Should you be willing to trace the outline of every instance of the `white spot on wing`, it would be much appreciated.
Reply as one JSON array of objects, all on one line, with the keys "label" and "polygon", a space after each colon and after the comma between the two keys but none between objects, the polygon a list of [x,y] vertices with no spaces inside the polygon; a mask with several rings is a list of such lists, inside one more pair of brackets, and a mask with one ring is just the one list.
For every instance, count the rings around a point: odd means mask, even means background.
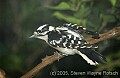
[{"label": "white spot on wing", "polygon": [[80,46],[75,46],[75,48],[78,48]]},{"label": "white spot on wing", "polygon": [[53,45],[55,45],[55,40],[53,40]]},{"label": "white spot on wing", "polygon": [[71,27],[74,27],[76,25],[71,25]]},{"label": "white spot on wing", "polygon": [[59,40],[54,41],[58,44],[62,41]]},{"label": "white spot on wing", "polygon": [[60,38],[60,41],[62,41],[62,38]]},{"label": "white spot on wing", "polygon": [[69,24],[65,24],[69,26],[72,24],[70,23]]},{"label": "white spot on wing", "polygon": [[86,30],[86,28],[82,28],[85,30]]},{"label": "white spot on wing", "polygon": [[98,48],[98,46],[93,46],[92,44],[92,48]]},{"label": "white spot on wing", "polygon": [[66,43],[63,43],[63,46],[66,47]]},{"label": "white spot on wing", "polygon": [[64,30],[65,31],[66,30],[67,32],[68,28],[66,27],[56,27],[56,30]]},{"label": "white spot on wing", "polygon": [[86,46],[82,46],[79,48],[86,48]]},{"label": "white spot on wing", "polygon": [[79,36],[79,40],[82,40],[81,36],[80,38]]},{"label": "white spot on wing", "polygon": [[76,40],[76,37],[74,37],[74,40]]},{"label": "white spot on wing", "polygon": [[81,44],[80,40],[79,42],[78,40],[78,44]]},{"label": "white spot on wing", "polygon": [[71,40],[71,43],[74,44],[74,40]]},{"label": "white spot on wing", "polygon": [[65,38],[67,37],[63,35],[62,37]]},{"label": "white spot on wing", "polygon": [[82,27],[84,26],[80,26],[78,27]]},{"label": "white spot on wing", "polygon": [[86,41],[84,44],[88,44]]},{"label": "white spot on wing", "polygon": [[81,36],[77,33],[73,31],[69,30],[65,32],[67,32],[68,33],[75,36],[75,37],[79,37]]},{"label": "white spot on wing", "polygon": [[70,44],[69,47],[72,48],[72,44]]},{"label": "white spot on wing", "polygon": [[85,48],[92,48],[92,45],[88,46]]},{"label": "white spot on wing", "polygon": [[71,38],[71,35],[68,35],[69,39]]},{"label": "white spot on wing", "polygon": [[[56,27],[56,30],[63,30],[63,31],[75,36],[76,37],[80,37],[80,35],[74,31],[71,30],[66,27]],[[66,23],[66,25],[67,25],[67,24]],[[71,24],[70,23],[70,25],[71,25]],[[69,26],[69,25],[68,24],[68,26]]]}]

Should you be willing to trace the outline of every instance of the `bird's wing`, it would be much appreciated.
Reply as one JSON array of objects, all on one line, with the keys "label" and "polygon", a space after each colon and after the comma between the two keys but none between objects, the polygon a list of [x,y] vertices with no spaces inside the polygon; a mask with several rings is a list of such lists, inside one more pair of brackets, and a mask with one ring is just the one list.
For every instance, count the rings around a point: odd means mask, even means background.
[{"label": "bird's wing", "polygon": [[66,23],[64,24],[63,25],[63,26],[75,31],[80,33],[81,35],[84,31],[85,30],[87,29],[85,28],[84,27],[80,25],[74,24],[68,23],[70,24]]},{"label": "bird's wing", "polygon": [[80,37],[74,36],[74,35],[62,30],[60,31],[52,31],[50,32],[48,38],[49,36],[48,40],[49,38],[48,42],[51,46],[55,47],[68,48],[72,49],[76,49],[82,47],[80,48],[85,48],[89,46],[90,48],[90,44],[86,41],[82,38],[84,37]]},{"label": "bird's wing", "polygon": [[87,29],[80,25],[74,24],[68,23],[70,24],[65,23],[64,25],[63,23],[63,27],[67,27],[67,28],[80,34],[83,34],[84,33],[88,35],[92,35],[92,38],[99,39],[100,38],[98,32],[95,32],[87,30]]}]

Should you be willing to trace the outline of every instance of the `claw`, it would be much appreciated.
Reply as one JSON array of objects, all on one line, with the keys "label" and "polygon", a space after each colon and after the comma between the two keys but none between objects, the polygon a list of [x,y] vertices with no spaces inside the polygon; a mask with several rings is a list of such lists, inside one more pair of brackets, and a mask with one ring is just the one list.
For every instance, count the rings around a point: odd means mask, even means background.
[{"label": "claw", "polygon": [[56,54],[59,62],[60,58],[64,55],[60,53],[56,51],[56,52],[53,53]]}]

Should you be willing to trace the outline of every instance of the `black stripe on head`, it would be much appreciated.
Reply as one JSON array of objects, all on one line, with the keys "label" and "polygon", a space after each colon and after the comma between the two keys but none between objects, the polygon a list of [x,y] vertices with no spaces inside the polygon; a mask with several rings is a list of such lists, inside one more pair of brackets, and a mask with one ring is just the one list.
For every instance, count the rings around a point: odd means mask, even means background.
[{"label": "black stripe on head", "polygon": [[41,26],[37,29],[37,31],[35,32],[39,33],[43,33],[47,31],[49,31],[49,26],[51,25],[46,24]]},{"label": "black stripe on head", "polygon": [[42,32],[49,31],[49,26],[46,26],[42,28],[41,31]]}]

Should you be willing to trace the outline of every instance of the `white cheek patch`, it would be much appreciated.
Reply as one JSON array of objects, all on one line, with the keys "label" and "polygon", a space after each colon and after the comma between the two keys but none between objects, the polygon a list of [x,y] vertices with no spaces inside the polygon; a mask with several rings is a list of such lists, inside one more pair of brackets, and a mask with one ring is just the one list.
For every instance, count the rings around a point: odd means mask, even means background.
[{"label": "white cheek patch", "polygon": [[50,31],[47,31],[40,34],[45,35]]}]

